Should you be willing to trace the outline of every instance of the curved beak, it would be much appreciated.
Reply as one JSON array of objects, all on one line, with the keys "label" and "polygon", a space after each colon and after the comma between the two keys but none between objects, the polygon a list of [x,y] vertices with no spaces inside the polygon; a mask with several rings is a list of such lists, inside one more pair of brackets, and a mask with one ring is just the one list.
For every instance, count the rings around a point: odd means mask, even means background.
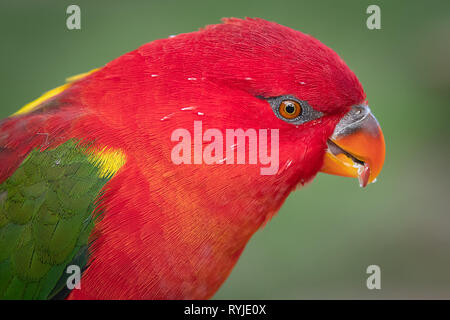
[{"label": "curved beak", "polygon": [[351,177],[357,177],[361,187],[365,187],[369,183],[374,182],[381,170],[384,162],[385,154],[385,144],[384,137],[378,122],[371,112],[368,106],[364,105],[358,105],[353,107],[341,120],[336,127],[332,136],[327,140],[328,148],[324,159],[324,163],[320,171],[325,173],[342,176]]}]

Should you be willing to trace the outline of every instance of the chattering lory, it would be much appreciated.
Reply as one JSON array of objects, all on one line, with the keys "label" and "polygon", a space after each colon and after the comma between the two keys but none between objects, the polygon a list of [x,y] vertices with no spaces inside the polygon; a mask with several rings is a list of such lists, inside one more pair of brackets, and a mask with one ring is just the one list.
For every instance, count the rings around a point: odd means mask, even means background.
[{"label": "chattering lory", "polygon": [[[332,174],[358,178],[362,187],[374,181],[381,170],[385,157],[384,139],[377,121],[370,111],[363,88],[356,76],[335,52],[311,36],[278,24],[260,19],[241,19],[231,18],[196,31],[150,42],[90,72],[69,78],[65,84],[50,91],[0,122],[0,299],[204,299],[212,297],[228,276],[252,235],[273,217],[290,193],[311,181],[319,171]],[[69,285],[78,271],[82,280]]]}]

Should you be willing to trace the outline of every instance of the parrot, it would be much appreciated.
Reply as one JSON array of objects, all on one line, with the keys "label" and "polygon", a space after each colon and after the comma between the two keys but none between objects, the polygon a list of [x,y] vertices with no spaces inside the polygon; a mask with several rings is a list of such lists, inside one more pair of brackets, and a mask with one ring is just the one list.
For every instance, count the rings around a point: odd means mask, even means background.
[{"label": "parrot", "polygon": [[[224,18],[221,23],[147,43],[92,71],[68,78],[65,84],[49,91],[0,122],[0,299],[29,299],[106,300],[129,299],[184,300],[210,299],[227,279],[252,235],[268,223],[279,210],[290,193],[311,182],[319,172],[358,179],[362,188],[375,181],[382,168],[385,157],[385,142],[380,126],[371,111],[363,87],[356,76],[337,53],[310,35],[261,18]],[[235,162],[224,160],[223,140],[216,132],[227,133],[230,129],[244,131],[244,136],[232,136],[234,151],[245,151],[250,159],[256,132],[260,143],[269,131],[273,134],[264,147],[277,157],[276,173],[264,174],[260,169],[267,163]],[[178,130],[190,133],[205,153],[209,145],[213,161],[190,161],[189,155],[199,153],[196,145],[173,134]],[[203,133],[192,134],[195,123],[202,125]],[[182,154],[188,160],[175,163],[173,155]],[[176,150],[177,142],[189,147]],[[213,135],[206,136],[207,130],[215,130]]]}]

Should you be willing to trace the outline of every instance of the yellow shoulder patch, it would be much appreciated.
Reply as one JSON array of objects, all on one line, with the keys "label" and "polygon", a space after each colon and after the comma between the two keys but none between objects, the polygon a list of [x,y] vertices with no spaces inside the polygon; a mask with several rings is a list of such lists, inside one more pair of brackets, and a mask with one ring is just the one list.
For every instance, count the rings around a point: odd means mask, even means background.
[{"label": "yellow shoulder patch", "polygon": [[15,113],[12,115],[16,115],[25,114],[31,111],[37,106],[41,104],[41,103],[62,92],[66,89],[72,84],[68,83],[53,89],[43,94],[42,96],[35,100],[27,104]]},{"label": "yellow shoulder patch", "polygon": [[33,101],[27,104],[21,108],[16,112],[12,115],[18,115],[25,114],[33,110],[39,105],[45,101],[59,94],[68,88],[72,85],[72,83],[85,77],[98,70],[98,68],[92,70],[88,72],[73,76],[66,79],[67,83],[51,90],[45,93],[40,97]]},{"label": "yellow shoulder patch", "polygon": [[121,149],[111,149],[106,147],[99,151],[95,151],[90,154],[88,160],[92,164],[100,169],[98,174],[100,178],[109,178],[113,176],[126,162],[126,156]]}]

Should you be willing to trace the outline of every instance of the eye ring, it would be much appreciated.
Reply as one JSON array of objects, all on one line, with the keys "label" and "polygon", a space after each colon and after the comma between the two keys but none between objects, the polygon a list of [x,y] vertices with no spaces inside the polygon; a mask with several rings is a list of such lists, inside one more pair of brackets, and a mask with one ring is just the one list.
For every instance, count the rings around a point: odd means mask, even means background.
[{"label": "eye ring", "polygon": [[294,100],[293,100],[287,99],[289,100],[284,100],[280,102],[279,109],[279,114],[284,118],[290,120],[294,119],[298,117],[302,114],[302,107],[300,103]]},{"label": "eye ring", "polygon": [[[283,95],[279,96],[267,97],[259,96],[256,97],[267,101],[272,109],[276,117],[286,122],[297,126],[307,122],[313,120],[323,117],[325,115],[321,112],[316,110],[309,105],[307,101],[299,99],[293,95]],[[287,103],[292,103],[294,109],[291,108],[285,109],[284,106]]]}]

